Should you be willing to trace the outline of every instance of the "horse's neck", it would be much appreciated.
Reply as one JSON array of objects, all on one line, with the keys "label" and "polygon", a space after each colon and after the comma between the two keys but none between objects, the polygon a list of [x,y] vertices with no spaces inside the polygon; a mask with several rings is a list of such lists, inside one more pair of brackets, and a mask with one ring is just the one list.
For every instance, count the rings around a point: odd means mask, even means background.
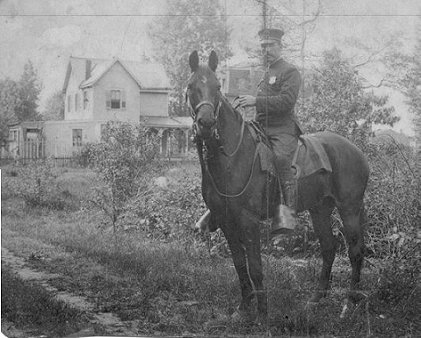
[{"label": "horse's neck", "polygon": [[221,97],[221,109],[218,120],[218,126],[219,142],[219,146],[222,146],[226,153],[232,153],[237,147],[239,142],[242,142],[241,137],[241,129],[244,128],[243,122],[244,123],[243,119],[239,113],[233,109],[231,105],[225,97]]}]

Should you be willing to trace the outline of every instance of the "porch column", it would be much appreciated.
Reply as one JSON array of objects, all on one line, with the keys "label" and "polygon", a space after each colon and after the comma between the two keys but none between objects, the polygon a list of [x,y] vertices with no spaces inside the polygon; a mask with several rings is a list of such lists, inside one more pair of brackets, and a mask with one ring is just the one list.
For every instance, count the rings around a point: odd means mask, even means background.
[{"label": "porch column", "polygon": [[169,129],[167,129],[167,138],[166,142],[167,146],[167,150],[166,155],[169,156],[171,155],[171,130]]},{"label": "porch column", "polygon": [[162,138],[164,130],[165,129],[159,129],[157,134],[159,138],[159,152],[162,156],[163,149],[162,142]]},{"label": "porch column", "polygon": [[186,141],[185,149],[185,153],[187,154],[189,150],[189,129],[184,129],[185,135],[185,143]]}]

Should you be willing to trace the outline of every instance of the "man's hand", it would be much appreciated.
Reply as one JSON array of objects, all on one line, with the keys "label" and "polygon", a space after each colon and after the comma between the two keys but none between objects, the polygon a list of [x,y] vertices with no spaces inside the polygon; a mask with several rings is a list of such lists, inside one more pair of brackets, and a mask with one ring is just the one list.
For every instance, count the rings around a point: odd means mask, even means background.
[{"label": "man's hand", "polygon": [[254,106],[256,105],[256,99],[254,96],[248,95],[241,95],[243,96],[239,96],[238,101],[241,107],[245,107]]}]

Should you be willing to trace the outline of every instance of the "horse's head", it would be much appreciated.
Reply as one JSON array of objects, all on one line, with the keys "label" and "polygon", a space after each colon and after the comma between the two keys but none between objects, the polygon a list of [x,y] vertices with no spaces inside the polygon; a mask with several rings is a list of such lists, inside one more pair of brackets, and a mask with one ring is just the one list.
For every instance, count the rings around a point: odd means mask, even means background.
[{"label": "horse's head", "polygon": [[220,95],[219,91],[221,86],[217,78],[215,73],[218,63],[218,58],[215,52],[213,50],[209,56],[208,65],[200,65],[197,51],[190,53],[189,62],[192,73],[188,85],[186,94],[193,111],[192,116],[193,117],[197,135],[205,139],[212,136],[216,127],[220,102]]}]

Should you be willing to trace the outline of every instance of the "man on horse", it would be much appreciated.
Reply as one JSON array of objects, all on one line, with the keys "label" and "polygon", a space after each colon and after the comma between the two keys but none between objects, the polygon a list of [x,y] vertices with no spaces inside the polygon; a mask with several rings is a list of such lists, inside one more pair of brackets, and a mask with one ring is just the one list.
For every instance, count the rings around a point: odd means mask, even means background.
[{"label": "man on horse", "polygon": [[[241,107],[256,107],[256,121],[261,124],[273,148],[276,159],[275,165],[277,170],[284,202],[277,207],[272,224],[272,233],[276,235],[294,230],[297,225],[296,213],[297,195],[297,180],[291,166],[294,154],[298,146],[298,136],[303,133],[293,110],[300,90],[301,78],[297,68],[281,58],[282,46],[281,39],[284,33],[281,29],[264,29],[258,32],[265,68],[265,73],[258,86],[256,96],[242,95],[237,99]],[[196,226],[202,229],[209,227],[211,231],[217,228],[212,224],[209,209],[206,214],[200,219]]]},{"label": "man on horse", "polygon": [[276,155],[276,167],[281,185],[281,189],[284,199],[284,204],[279,205],[275,213],[272,228],[272,232],[282,232],[286,229],[294,230],[297,224],[296,215],[297,193],[297,181],[291,167],[294,154],[298,146],[298,136],[303,133],[293,110],[300,90],[301,78],[297,68],[281,58],[282,46],[281,39],[284,33],[281,29],[264,29],[259,32],[260,41],[265,67],[265,74],[259,84],[256,97],[248,95],[240,96],[239,102],[242,107],[256,106],[256,121],[262,125]]}]

